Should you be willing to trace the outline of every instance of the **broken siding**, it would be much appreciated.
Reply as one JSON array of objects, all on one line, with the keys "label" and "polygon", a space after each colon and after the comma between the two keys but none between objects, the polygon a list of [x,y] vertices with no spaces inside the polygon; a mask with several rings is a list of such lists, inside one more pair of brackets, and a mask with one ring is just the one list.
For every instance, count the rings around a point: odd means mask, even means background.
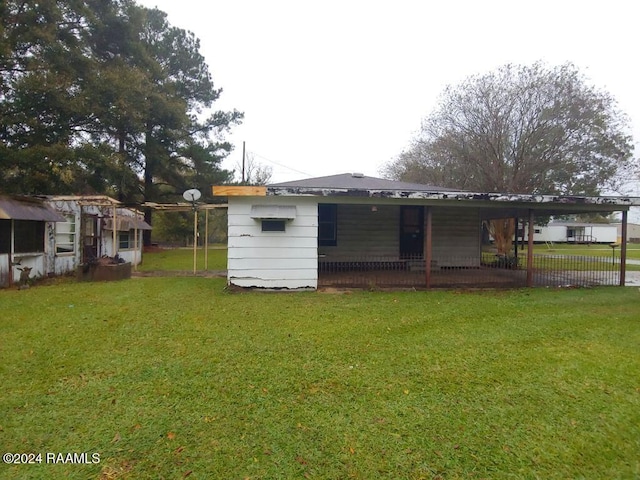
[{"label": "broken siding", "polygon": [[[285,288],[317,288],[317,200],[312,198],[230,197],[228,212],[228,283],[242,287]],[[251,208],[256,205],[271,205],[296,206],[295,218],[285,221],[285,232],[263,232],[260,218],[251,218]]]},{"label": "broken siding", "polygon": [[73,252],[58,254],[56,252],[56,223],[51,223],[47,225],[46,232],[46,249],[45,262],[48,273],[54,275],[62,275],[74,271],[77,265],[81,264],[81,220],[80,207],[76,201],[62,200],[49,200],[45,202],[63,216],[72,216],[75,223],[75,230]]},{"label": "broken siding", "polygon": [[[97,229],[94,233],[97,238],[97,257],[105,256],[113,256],[113,237],[112,230],[105,229],[103,219],[113,216],[113,207],[102,205],[81,205],[82,197],[72,199],[66,198],[62,199],[53,197],[45,202],[63,216],[73,216],[75,224],[74,247],[73,252],[56,253],[56,224],[52,222],[46,227],[45,266],[47,273],[59,275],[75,271],[76,267],[83,263],[83,248],[88,219],[97,218],[101,220],[97,222]],[[133,230],[129,231],[131,247],[126,249],[118,249],[118,255],[126,262],[140,264],[142,255],[142,232],[138,231],[138,247],[137,252],[133,245],[135,237]],[[132,217],[136,214],[130,210],[118,208],[117,213],[119,217]],[[115,240],[119,242],[118,233]]]},{"label": "broken siding", "polygon": [[393,259],[397,259],[399,255],[399,222],[400,206],[376,206],[377,211],[372,211],[373,205],[353,205],[337,204],[337,246],[319,246],[319,254],[326,255],[326,259],[349,257],[353,258],[366,256]]},{"label": "broken siding", "polygon": [[432,227],[433,231],[432,242],[432,259],[437,267],[448,266],[479,266],[481,258],[481,224],[479,210],[472,208],[433,208]]}]

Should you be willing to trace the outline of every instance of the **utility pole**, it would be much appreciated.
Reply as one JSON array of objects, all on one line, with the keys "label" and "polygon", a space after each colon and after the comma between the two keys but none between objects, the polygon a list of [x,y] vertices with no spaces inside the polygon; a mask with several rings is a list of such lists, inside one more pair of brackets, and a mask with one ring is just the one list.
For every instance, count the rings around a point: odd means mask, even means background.
[{"label": "utility pole", "polygon": [[242,184],[246,183],[245,182],[245,141],[243,141],[242,160]]}]

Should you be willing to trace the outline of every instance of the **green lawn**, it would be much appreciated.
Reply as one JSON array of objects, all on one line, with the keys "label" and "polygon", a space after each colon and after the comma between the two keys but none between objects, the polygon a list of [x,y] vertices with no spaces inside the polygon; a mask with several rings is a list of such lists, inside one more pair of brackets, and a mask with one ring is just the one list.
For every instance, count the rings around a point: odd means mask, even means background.
[{"label": "green lawn", "polygon": [[[138,271],[192,271],[194,258],[193,249],[185,248],[179,248],[175,249],[168,249],[155,252],[145,252],[143,255],[143,263],[138,267]],[[227,251],[226,246],[219,246],[208,249],[208,270],[226,270],[227,266]],[[203,248],[198,248],[196,252],[196,267],[198,271],[205,270],[205,252]]]},{"label": "green lawn", "polygon": [[422,479],[627,479],[640,477],[640,292],[637,288],[549,289],[473,292],[356,292],[343,294],[226,292],[224,279],[184,278],[138,278],[114,283],[62,283],[23,290],[0,290],[0,327],[0,444],[2,452],[99,452],[99,465],[0,465],[0,478],[145,479],[211,478]]},{"label": "green lawn", "polygon": [[[597,245],[549,244],[534,244],[534,268],[540,268],[550,270],[592,270],[599,271],[612,269],[619,271],[620,247],[616,248],[615,253],[609,245]],[[627,260],[640,260],[640,246],[630,243],[627,250]],[[520,268],[526,268],[526,259],[527,247],[522,248],[519,244],[518,249],[518,255]],[[495,261],[495,248],[489,248],[483,252],[483,260],[487,262]],[[627,262],[627,271],[640,271],[640,266]],[[585,256],[600,260],[597,262],[583,261]],[[611,265],[615,254],[615,266]]]},{"label": "green lawn", "polygon": [[[142,272],[157,271],[193,271],[193,250],[188,248],[178,248],[144,253],[143,262],[137,269]],[[590,247],[577,245],[555,244],[550,248],[543,245],[535,245],[535,254],[589,256],[611,258],[612,252],[609,246],[601,246],[595,245]],[[208,270],[225,270],[227,266],[227,249],[223,246],[218,246],[208,249]],[[197,271],[205,271],[205,263],[204,248],[198,248],[196,256]],[[640,246],[630,245],[628,249],[628,259],[640,259]],[[564,262],[559,260],[554,264],[554,268],[561,269],[565,268],[576,269],[575,262],[570,261]],[[520,263],[522,267],[526,267],[526,249],[520,251]],[[546,261],[536,260],[535,265],[550,268]],[[627,270],[640,270],[640,266],[628,264]],[[582,267],[587,269],[604,267],[587,264]],[[487,253],[486,257],[487,261],[494,260],[493,254]],[[616,249],[616,258],[619,258],[619,249]]]},{"label": "green lawn", "polygon": [[[548,246],[544,244],[536,244],[534,247],[534,253],[539,254],[558,254],[584,256],[594,256],[612,258],[613,253],[611,247],[607,244],[601,245],[595,244],[590,246],[585,245],[561,244],[555,243]],[[640,259],[640,245],[636,244],[627,244],[627,259]],[[620,249],[618,246],[615,250],[615,258],[620,259]],[[527,250],[525,245],[524,252]]]}]

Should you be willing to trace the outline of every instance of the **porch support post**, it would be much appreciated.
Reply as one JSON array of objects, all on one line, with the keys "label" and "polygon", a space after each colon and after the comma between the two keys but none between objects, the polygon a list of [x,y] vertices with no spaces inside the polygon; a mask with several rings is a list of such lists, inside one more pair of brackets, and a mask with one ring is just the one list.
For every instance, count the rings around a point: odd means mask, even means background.
[{"label": "porch support post", "polygon": [[533,253],[534,241],[533,243],[534,235],[534,213],[533,209],[529,209],[528,228],[528,236],[527,259],[527,270],[526,287],[533,287]]},{"label": "porch support post", "polygon": [[[138,247],[139,249],[138,240],[138,230],[137,225],[134,229],[134,257],[133,266],[134,272],[137,272],[138,256]],[[137,221],[137,212],[134,212],[134,214]]]},{"label": "porch support post", "polygon": [[8,259],[9,259],[9,272],[8,285],[11,286],[14,282],[14,273],[15,251],[15,220],[12,218],[10,221],[11,234],[10,235],[10,251]]},{"label": "porch support post", "polygon": [[426,205],[424,212],[424,248],[425,270],[426,289],[431,288],[431,274],[432,252],[432,207]]},{"label": "porch support post", "polygon": [[208,240],[209,222],[208,224],[209,216],[209,208],[205,209],[205,228],[204,249],[205,271],[208,271]]},{"label": "porch support post", "polygon": [[[519,219],[517,216],[514,218],[515,226],[515,230],[514,251],[514,255],[517,260],[518,256],[518,244],[519,224]],[[524,230],[523,233],[524,235]]]},{"label": "porch support post", "polygon": [[194,240],[193,251],[193,272],[194,276],[196,274],[197,258],[197,232],[198,212],[194,202],[194,237],[193,242]]},{"label": "porch support post", "polygon": [[621,237],[620,270],[620,279],[619,286],[625,286],[626,280],[626,267],[627,245],[628,211],[622,211]]},{"label": "porch support post", "polygon": [[112,242],[113,242],[112,253],[114,258],[118,253],[117,232],[117,209],[115,204],[113,204],[113,221]]}]

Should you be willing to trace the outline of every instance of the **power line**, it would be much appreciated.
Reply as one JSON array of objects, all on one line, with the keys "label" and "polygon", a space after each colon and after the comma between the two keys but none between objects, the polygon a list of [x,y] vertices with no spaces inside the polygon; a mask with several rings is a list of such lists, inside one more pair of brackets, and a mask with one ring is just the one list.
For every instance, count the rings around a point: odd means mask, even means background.
[{"label": "power line", "polygon": [[280,163],[269,159],[257,153],[252,151],[251,154],[264,160],[271,163],[287,169],[300,174],[304,175],[308,177],[313,177],[314,175],[301,171],[289,166]]}]

